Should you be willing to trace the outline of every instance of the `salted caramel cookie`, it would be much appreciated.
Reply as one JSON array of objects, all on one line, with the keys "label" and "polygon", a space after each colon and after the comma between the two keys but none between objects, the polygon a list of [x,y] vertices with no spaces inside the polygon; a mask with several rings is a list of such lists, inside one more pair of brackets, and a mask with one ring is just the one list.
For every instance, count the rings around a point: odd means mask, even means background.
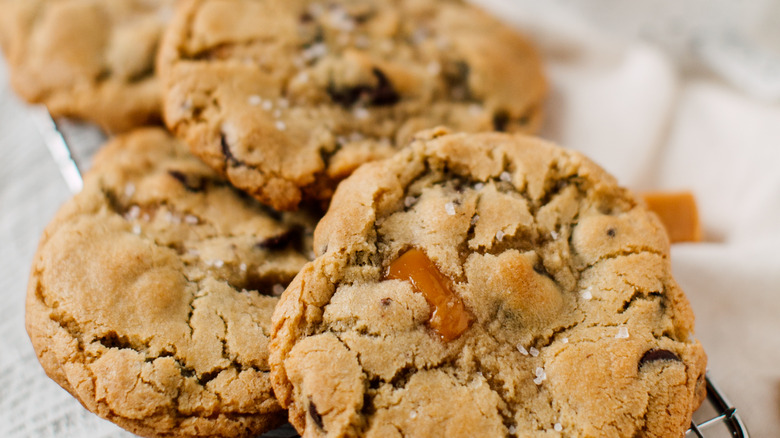
[{"label": "salted caramel cookie", "polygon": [[8,60],[11,85],[26,101],[45,104],[53,116],[69,116],[95,122],[108,132],[125,131],[133,127],[160,121],[161,102],[159,84],[154,74],[154,62],[162,29],[172,13],[173,0],[1,0],[0,39]]},{"label": "salted caramel cookie", "polygon": [[307,0],[274,1],[260,0],[193,0],[182,2],[161,44],[159,67],[164,86],[164,117],[169,128],[188,143],[194,153],[250,195],[278,209],[294,209],[302,199],[329,200],[336,184],[362,163],[387,157],[404,144],[419,130],[445,125],[459,131],[535,131],[540,124],[545,81],[537,54],[523,37],[478,9],[457,0],[338,0],[322,2]]},{"label": "salted caramel cookie", "polygon": [[314,244],[318,257],[306,265],[286,290],[274,313],[270,349],[272,385],[282,406],[289,408],[290,421],[305,437],[326,436],[406,437],[543,436],[665,437],[682,436],[704,396],[705,352],[693,337],[693,314],[686,298],[671,275],[668,240],[660,222],[633,194],[619,187],[611,176],[579,154],[530,137],[497,133],[449,135],[431,130],[390,159],[364,165],[338,187],[327,215],[315,229]]},{"label": "salted caramel cookie", "polygon": [[277,214],[229,185],[161,129],[145,129],[116,138],[98,154],[81,193],[65,204],[45,231],[32,266],[27,299],[26,326],[39,360],[47,374],[91,411],[139,435],[153,437],[253,437],[283,421],[286,415],[274,398],[270,383],[267,348],[271,314],[282,290],[308,259],[310,240],[306,233],[317,219],[302,213]]}]

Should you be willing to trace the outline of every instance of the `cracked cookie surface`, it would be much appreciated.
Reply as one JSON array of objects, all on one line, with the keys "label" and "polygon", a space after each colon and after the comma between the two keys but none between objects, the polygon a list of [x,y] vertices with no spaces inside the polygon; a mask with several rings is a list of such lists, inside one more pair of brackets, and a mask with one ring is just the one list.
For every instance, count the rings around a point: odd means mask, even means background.
[{"label": "cracked cookie surface", "polygon": [[[447,135],[443,130],[427,132],[391,159],[364,165],[338,187],[328,212],[314,232],[316,259],[306,265],[289,285],[274,313],[270,361],[273,387],[281,405],[289,409],[290,421],[305,437],[558,436],[682,436],[704,396],[705,353],[693,336],[693,315],[686,298],[670,274],[669,242],[658,219],[610,176],[582,155],[530,137],[497,133]],[[447,319],[468,324],[440,328]]]},{"label": "cracked cookie surface", "polygon": [[86,175],[84,190],[64,205],[45,231],[32,266],[27,299],[26,327],[40,361],[47,374],[78,399],[88,409],[142,436],[200,437],[252,437],[284,421],[285,413],[275,401],[270,382],[267,349],[271,314],[284,287],[310,257],[311,231],[317,219],[312,213],[276,213],[233,188],[162,129],[150,128],[119,136],[97,154],[93,169]]},{"label": "cracked cookie surface", "polygon": [[159,67],[164,86],[164,114],[168,127],[189,144],[194,153],[230,179],[231,183],[277,209],[294,209],[302,199],[329,199],[337,183],[364,162],[388,157],[417,131],[443,125],[465,132],[494,130],[532,132],[539,128],[546,85],[537,54],[525,39],[480,10],[456,0],[337,0],[333,1],[193,0],[182,3],[161,44]]},{"label": "cracked cookie surface", "polygon": [[160,123],[161,101],[160,88],[154,72],[154,66],[158,43],[164,26],[172,12],[173,0],[2,0],[0,4],[3,12],[0,16],[0,41],[7,56],[12,86],[26,101],[45,104],[54,116],[71,116],[95,122],[108,132],[118,132],[154,122]]}]

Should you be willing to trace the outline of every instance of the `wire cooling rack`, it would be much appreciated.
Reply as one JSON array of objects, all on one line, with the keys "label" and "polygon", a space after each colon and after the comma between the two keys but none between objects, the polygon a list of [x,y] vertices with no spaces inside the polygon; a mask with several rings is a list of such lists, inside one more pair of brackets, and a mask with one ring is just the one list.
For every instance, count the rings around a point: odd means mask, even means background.
[{"label": "wire cooling rack", "polygon": [[[81,190],[83,185],[81,174],[91,166],[91,159],[95,152],[105,140],[104,136],[94,127],[66,120],[54,120],[44,106],[32,107],[32,114],[49,150],[65,181],[71,191],[75,193]],[[701,407],[694,413],[690,428],[686,431],[685,438],[749,438],[749,434],[736,408],[729,402],[707,372],[706,379],[707,397]],[[265,434],[259,438],[294,438],[299,436],[291,425],[287,424]]]}]

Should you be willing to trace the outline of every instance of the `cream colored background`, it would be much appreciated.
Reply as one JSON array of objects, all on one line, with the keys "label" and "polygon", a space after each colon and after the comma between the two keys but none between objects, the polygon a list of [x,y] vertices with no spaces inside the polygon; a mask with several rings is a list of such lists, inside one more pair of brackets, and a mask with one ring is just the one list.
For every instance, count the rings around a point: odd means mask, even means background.
[{"label": "cream colored background", "polygon": [[[672,257],[675,275],[692,301],[697,317],[697,335],[709,353],[711,373],[740,411],[754,437],[780,436],[780,108],[780,69],[773,70],[772,55],[780,52],[780,2],[755,0],[736,10],[732,2],[695,0],[635,1],[630,8],[621,2],[603,0],[581,1],[479,0],[533,35],[544,51],[552,89],[544,135],[568,147],[582,150],[615,174],[625,185],[637,189],[691,189],[699,200],[707,243],[674,245]],[[23,328],[23,303],[29,266],[42,229],[69,194],[26,109],[8,89],[5,65],[0,64],[0,300],[0,437],[80,437],[121,436],[127,434],[88,413],[44,375],[35,359]]]}]

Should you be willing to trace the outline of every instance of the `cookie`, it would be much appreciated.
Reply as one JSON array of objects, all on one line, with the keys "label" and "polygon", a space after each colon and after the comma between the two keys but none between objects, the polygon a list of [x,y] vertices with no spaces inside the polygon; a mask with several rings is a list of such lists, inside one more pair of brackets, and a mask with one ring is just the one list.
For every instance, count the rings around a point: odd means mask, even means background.
[{"label": "cookie", "polygon": [[45,231],[33,263],[27,296],[26,326],[36,352],[45,372],[91,411],[139,435],[181,437],[252,437],[284,421],[285,413],[274,399],[270,383],[267,348],[271,314],[284,287],[307,261],[311,242],[305,231],[312,228],[316,217],[302,212],[278,214],[231,187],[162,129],[148,128],[117,137],[98,154],[82,192],[65,204]]},{"label": "cookie", "polygon": [[173,0],[5,0],[0,2],[3,12],[0,21],[0,39],[8,61],[11,85],[26,101],[45,104],[53,116],[69,116],[95,122],[108,132],[118,132],[149,123],[160,123],[161,101],[159,84],[154,73],[154,63],[162,30],[172,12]]},{"label": "cookie", "polygon": [[546,86],[538,55],[525,39],[484,12],[457,0],[337,0],[333,1],[193,0],[182,3],[162,41],[158,65],[164,89],[164,117],[169,128],[188,143],[194,153],[240,188],[276,209],[293,210],[302,199],[329,200],[337,183],[364,162],[388,157],[420,130],[445,125],[459,131],[534,131],[539,127]]},{"label": "cookie", "polygon": [[445,135],[444,131],[430,131],[389,160],[364,165],[338,187],[327,214],[315,229],[314,247],[319,257],[305,266],[285,291],[274,313],[270,362],[273,387],[282,406],[289,408],[290,422],[306,437],[324,436],[411,437],[535,436],[682,436],[704,396],[705,352],[693,337],[693,316],[689,303],[670,273],[669,243],[661,224],[633,194],[619,187],[610,175],[581,155],[531,137],[496,133]]}]

